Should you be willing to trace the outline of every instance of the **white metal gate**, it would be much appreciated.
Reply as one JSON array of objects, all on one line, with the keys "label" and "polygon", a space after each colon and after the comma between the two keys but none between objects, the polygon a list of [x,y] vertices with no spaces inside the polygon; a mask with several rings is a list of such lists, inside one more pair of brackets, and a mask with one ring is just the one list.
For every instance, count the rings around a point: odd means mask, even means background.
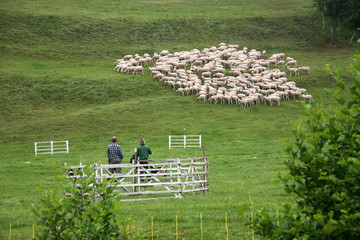
[{"label": "white metal gate", "polygon": [[53,155],[55,153],[69,153],[69,147],[68,140],[64,141],[59,141],[41,142],[36,142],[34,143],[35,147],[35,156],[37,156],[39,154],[51,154]]},{"label": "white metal gate", "polygon": [[190,147],[197,147],[201,148],[202,142],[202,140],[201,135],[169,135],[169,149],[176,148],[185,148],[183,149]]},{"label": "white metal gate", "polygon": [[[120,201],[128,201],[145,200],[163,198],[181,198],[189,196],[202,195],[206,194],[209,190],[208,185],[208,162],[205,156],[200,158],[171,159],[149,160],[147,164],[139,160],[135,163],[124,164],[104,165],[94,164],[93,168],[95,177],[99,181],[107,181],[112,178],[115,178],[115,182],[112,186],[117,194],[121,196]],[[84,166],[70,167],[72,173],[77,169],[82,170]],[[121,168],[121,173],[114,173],[110,170],[114,168]],[[80,175],[70,175],[68,171],[69,178],[75,180],[76,176],[80,177]]]}]

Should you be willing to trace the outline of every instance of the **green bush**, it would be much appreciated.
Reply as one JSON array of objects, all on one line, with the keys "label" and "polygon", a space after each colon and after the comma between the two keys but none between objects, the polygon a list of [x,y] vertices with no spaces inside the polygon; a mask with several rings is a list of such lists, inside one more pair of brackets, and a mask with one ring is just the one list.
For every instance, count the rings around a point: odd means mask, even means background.
[{"label": "green bush", "polygon": [[88,177],[82,177],[77,179],[76,184],[71,183],[64,189],[68,196],[58,194],[56,191],[48,190],[44,190],[39,204],[32,207],[37,219],[36,236],[39,239],[77,239],[81,240],[116,239],[142,239],[146,236],[140,231],[131,225],[131,219],[129,218],[119,221],[116,214],[119,212],[118,200],[113,192],[113,188],[109,187],[109,184],[114,184],[113,180],[102,183],[98,181],[92,176]]},{"label": "green bush", "polygon": [[286,191],[295,196],[298,209],[291,209],[288,205],[280,215],[271,215],[264,210],[258,213],[255,218],[255,230],[261,235],[274,239],[360,239],[360,112],[360,55],[355,55],[355,64],[349,69],[355,84],[343,94],[339,94],[346,89],[341,77],[341,69],[337,69],[333,75],[339,88],[333,95],[339,105],[334,108],[324,108],[317,106],[306,105],[304,113],[308,117],[306,121],[296,125],[293,131],[294,138],[287,144],[286,151],[290,157],[286,164],[290,174],[279,177],[284,182]]}]

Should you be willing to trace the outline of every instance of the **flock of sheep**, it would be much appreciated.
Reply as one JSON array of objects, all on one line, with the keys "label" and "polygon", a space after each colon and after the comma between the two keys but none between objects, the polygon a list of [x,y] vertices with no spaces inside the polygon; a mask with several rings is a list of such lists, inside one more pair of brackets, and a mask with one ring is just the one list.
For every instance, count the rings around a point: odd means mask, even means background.
[{"label": "flock of sheep", "polygon": [[268,59],[264,59],[266,55],[266,51],[261,52],[254,49],[249,51],[246,47],[239,49],[239,45],[227,45],[221,42],[218,47],[205,48],[201,50],[195,49],[189,51],[185,51],[170,53],[167,49],[155,54],[151,57],[148,53],[141,56],[137,54],[133,55],[127,55],[116,61],[114,71],[131,74],[144,74],[144,66],[153,66],[148,68],[152,76],[160,82],[162,82],[173,88],[179,93],[183,95],[196,94],[199,101],[204,103],[207,101],[217,104],[236,104],[242,107],[250,107],[262,103],[271,105],[280,105],[280,100],[299,99],[306,101],[313,102],[312,96],[306,93],[306,89],[296,87],[295,82],[289,81],[286,77],[287,73],[278,68],[287,69],[290,75],[298,76],[305,73],[310,74],[310,67],[297,67],[297,61],[289,57],[285,58],[285,54],[281,53],[277,54],[272,54]]}]

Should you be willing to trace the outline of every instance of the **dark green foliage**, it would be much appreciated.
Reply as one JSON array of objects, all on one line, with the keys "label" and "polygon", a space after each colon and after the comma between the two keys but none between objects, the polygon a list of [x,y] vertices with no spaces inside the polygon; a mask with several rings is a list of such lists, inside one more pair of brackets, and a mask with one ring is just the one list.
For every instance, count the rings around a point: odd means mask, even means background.
[{"label": "dark green foliage", "polygon": [[[323,108],[306,105],[305,114],[308,120],[297,125],[293,131],[294,139],[288,143],[286,150],[290,157],[286,164],[290,174],[279,178],[285,183],[285,188],[287,192],[294,195],[298,206],[298,210],[291,210],[288,206],[280,216],[280,225],[277,226],[276,221],[279,216],[272,216],[264,211],[256,216],[256,228],[260,234],[276,239],[358,239],[360,235],[360,111],[360,55],[355,55],[356,61],[350,72],[353,78],[354,83],[350,90],[350,95],[346,97],[340,97],[339,90],[334,93],[334,97],[339,105],[335,108]],[[342,90],[346,89],[340,76],[341,70],[337,69],[334,75],[337,85]]]},{"label": "dark green foliage", "polygon": [[315,7],[317,7],[320,11],[324,13],[324,15],[335,19],[348,21],[359,18],[360,3],[356,0],[314,0]]},{"label": "dark green foliage", "polygon": [[350,27],[353,32],[360,22],[360,1],[356,0],[314,0],[314,4],[317,9],[325,16],[330,18],[332,23],[331,22],[332,30],[331,43],[334,44],[335,42],[335,38],[337,26],[340,23],[342,23],[349,26],[346,27]]},{"label": "dark green foliage", "polygon": [[37,219],[36,235],[38,239],[80,239],[78,240],[92,239],[96,240],[101,239],[133,239],[131,238],[141,239],[145,236],[141,232],[135,231],[133,226],[131,226],[131,219],[125,219],[119,223],[117,218],[118,212],[118,200],[113,193],[113,188],[109,187],[109,183],[114,184],[114,180],[103,183],[96,181],[94,177],[84,177],[77,180],[76,185],[72,184],[65,188],[65,192],[71,196],[60,196],[56,192],[49,190],[44,190],[39,205],[33,207],[33,211]]}]

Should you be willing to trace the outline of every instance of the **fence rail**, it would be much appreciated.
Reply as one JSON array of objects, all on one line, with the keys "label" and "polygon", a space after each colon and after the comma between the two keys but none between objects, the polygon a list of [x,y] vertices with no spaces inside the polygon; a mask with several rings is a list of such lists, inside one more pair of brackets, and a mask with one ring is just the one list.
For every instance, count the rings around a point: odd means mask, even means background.
[{"label": "fence rail", "polygon": [[183,149],[190,147],[197,147],[201,148],[202,143],[202,139],[201,135],[169,135],[169,149],[176,148],[185,148]]},{"label": "fence rail", "polygon": [[[202,195],[207,194],[209,190],[208,181],[208,162],[205,156],[200,158],[171,159],[149,160],[138,160],[128,164],[99,165],[95,163],[92,167],[93,169],[93,175],[97,181],[103,182],[108,180],[114,178],[115,182],[110,186],[114,188],[114,192],[121,196],[120,201],[130,201],[145,200],[163,198],[181,198],[189,196]],[[87,177],[84,173],[84,166],[80,164],[79,166],[72,166],[65,169],[69,179],[72,179],[75,185],[77,179],[81,177]],[[120,168],[122,173],[115,173]]]},{"label": "fence rail", "polygon": [[68,140],[64,141],[59,141],[41,142],[34,142],[35,148],[35,156],[37,156],[39,154],[49,154],[53,155],[55,153],[69,153],[69,147]]}]

